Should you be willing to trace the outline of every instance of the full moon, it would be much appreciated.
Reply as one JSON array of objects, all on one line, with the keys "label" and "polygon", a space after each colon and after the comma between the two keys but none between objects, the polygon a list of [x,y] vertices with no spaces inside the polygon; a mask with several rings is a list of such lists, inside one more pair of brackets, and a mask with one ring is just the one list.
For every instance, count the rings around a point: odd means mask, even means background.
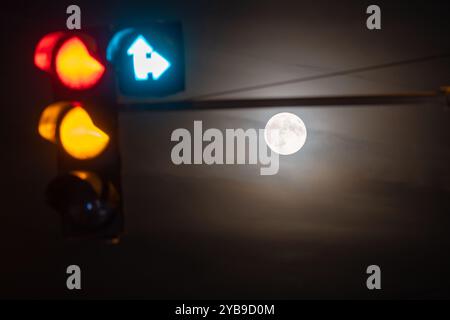
[{"label": "full moon", "polygon": [[302,148],[305,143],[307,135],[307,131],[305,125],[301,119],[294,114],[285,112],[283,113],[279,113],[270,118],[266,125],[264,135],[266,143],[272,151],[282,155],[290,155],[295,153]]}]

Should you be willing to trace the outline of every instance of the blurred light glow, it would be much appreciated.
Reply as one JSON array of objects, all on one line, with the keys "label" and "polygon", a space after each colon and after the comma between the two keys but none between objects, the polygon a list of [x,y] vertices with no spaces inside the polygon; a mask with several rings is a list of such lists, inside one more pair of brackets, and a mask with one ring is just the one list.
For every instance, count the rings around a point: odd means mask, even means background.
[{"label": "blurred light glow", "polygon": [[56,45],[65,33],[61,32],[55,32],[46,35],[39,41],[36,47],[34,55],[34,62],[37,67],[42,70],[47,72],[51,71],[52,63],[53,52]]},{"label": "blurred light glow", "polygon": [[134,31],[135,30],[131,28],[127,28],[116,33],[111,40],[108,45],[106,55],[107,61],[112,62],[113,62],[114,59],[117,53],[120,49],[120,47],[122,43],[123,38]]},{"label": "blurred light glow", "polygon": [[94,158],[103,152],[107,146],[110,139],[107,134],[94,125],[89,115],[80,105],[68,111],[62,120],[59,133],[62,145],[66,152],[76,159],[85,160]]},{"label": "blurred light glow", "polygon": [[56,73],[64,85],[72,89],[79,90],[89,89],[99,82],[104,73],[105,68],[98,60],[91,56],[85,44],[78,37],[73,37],[64,43],[59,50],[56,56]]},{"label": "blurred light glow", "polygon": [[57,102],[46,107],[42,113],[39,121],[38,130],[40,136],[49,141],[55,143],[56,141],[56,129],[58,120],[60,116],[64,109],[70,106],[71,102]]},{"label": "blurred light glow", "polygon": [[80,179],[89,183],[97,194],[97,195],[101,196],[102,186],[102,182],[98,175],[94,173],[86,171],[72,171],[71,173],[72,175],[77,177]]},{"label": "blurred light glow", "polygon": [[306,141],[307,135],[306,127],[302,120],[294,114],[285,112],[283,113],[279,113],[270,118],[266,125],[264,135],[266,143],[272,151],[282,155],[290,155],[295,153],[303,147]]},{"label": "blurred light glow", "polygon": [[127,51],[128,56],[133,56],[133,59],[135,78],[138,81],[143,81],[148,80],[148,74],[151,73],[153,80],[158,80],[161,76],[171,65],[167,60],[154,50],[142,35],[139,35]]}]

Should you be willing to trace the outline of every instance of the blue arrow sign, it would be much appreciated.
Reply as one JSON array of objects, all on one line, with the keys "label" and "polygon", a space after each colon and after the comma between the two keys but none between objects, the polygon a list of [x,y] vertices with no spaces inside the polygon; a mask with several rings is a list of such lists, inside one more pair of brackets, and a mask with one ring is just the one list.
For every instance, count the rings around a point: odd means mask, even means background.
[{"label": "blue arrow sign", "polygon": [[153,80],[158,80],[161,76],[171,65],[165,58],[155,51],[142,35],[139,35],[127,51],[128,56],[133,56],[134,72],[136,81],[143,81],[148,80],[148,74],[152,74]]}]

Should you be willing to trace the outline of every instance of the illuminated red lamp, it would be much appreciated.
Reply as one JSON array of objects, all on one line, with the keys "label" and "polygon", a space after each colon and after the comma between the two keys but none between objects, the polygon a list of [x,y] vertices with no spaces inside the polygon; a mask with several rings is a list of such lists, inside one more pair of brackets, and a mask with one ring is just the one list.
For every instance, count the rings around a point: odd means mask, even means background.
[{"label": "illuminated red lamp", "polygon": [[[84,90],[89,89],[96,85],[100,80],[105,72],[105,68],[103,64],[91,54],[84,40],[77,36],[69,37],[63,32],[55,32],[44,36],[39,42],[35,50],[34,61],[35,65],[40,69],[47,72],[54,72],[62,84],[70,89],[79,90]],[[95,44],[92,38],[86,37],[90,49],[95,48]]]},{"label": "illuminated red lamp", "polygon": [[63,84],[69,88],[79,90],[89,89],[98,83],[105,71],[105,67],[95,58],[91,55],[85,43],[79,37],[72,37],[64,42],[57,52],[55,59],[56,74]]},{"label": "illuminated red lamp", "polygon": [[64,32],[56,32],[45,35],[39,42],[36,47],[34,55],[34,62],[37,67],[42,70],[47,72],[51,72],[51,67],[54,49],[59,40],[64,36]]}]

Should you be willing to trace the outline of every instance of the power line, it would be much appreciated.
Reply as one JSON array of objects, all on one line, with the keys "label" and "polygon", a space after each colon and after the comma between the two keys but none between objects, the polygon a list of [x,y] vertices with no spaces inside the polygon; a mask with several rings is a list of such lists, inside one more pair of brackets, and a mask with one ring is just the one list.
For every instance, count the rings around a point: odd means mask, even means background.
[{"label": "power line", "polygon": [[432,55],[406,60],[392,62],[364,67],[355,68],[328,73],[312,76],[298,78],[282,81],[258,85],[244,87],[240,88],[205,94],[190,98],[189,100],[202,100],[206,98],[211,98],[219,96],[250,91],[270,88],[285,85],[303,82],[340,76],[363,72],[376,70],[411,64],[430,61],[450,57],[450,53],[442,53],[444,54]]},{"label": "power line", "polygon": [[302,97],[280,98],[246,99],[226,99],[218,100],[214,99],[202,100],[186,100],[158,102],[127,105],[122,110],[126,112],[147,111],[159,111],[204,110],[217,110],[247,108],[282,107],[298,107],[302,106],[311,107],[316,106],[339,107],[350,107],[355,106],[378,107],[386,105],[403,106],[422,104],[425,105],[439,103],[445,104],[446,92],[443,91],[439,92],[425,92],[373,95],[334,96],[318,97]]}]

